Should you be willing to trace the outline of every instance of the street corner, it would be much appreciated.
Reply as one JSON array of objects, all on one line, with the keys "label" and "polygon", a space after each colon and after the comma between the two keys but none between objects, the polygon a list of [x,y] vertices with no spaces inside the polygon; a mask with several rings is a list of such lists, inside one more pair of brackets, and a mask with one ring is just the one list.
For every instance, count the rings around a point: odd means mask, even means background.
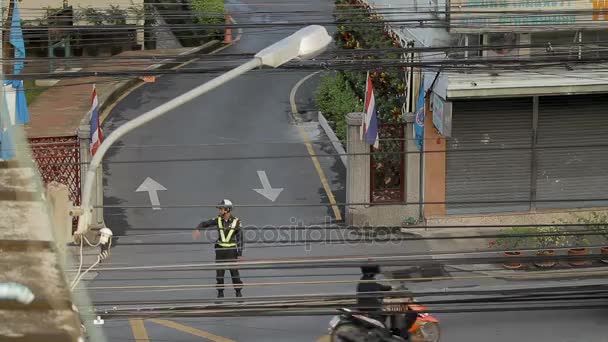
[{"label": "street corner", "polygon": [[291,89],[289,97],[292,115],[296,117],[298,122],[309,122],[318,120],[318,109],[315,101],[314,94],[320,79],[321,71],[316,71],[305,76],[298,80]]}]

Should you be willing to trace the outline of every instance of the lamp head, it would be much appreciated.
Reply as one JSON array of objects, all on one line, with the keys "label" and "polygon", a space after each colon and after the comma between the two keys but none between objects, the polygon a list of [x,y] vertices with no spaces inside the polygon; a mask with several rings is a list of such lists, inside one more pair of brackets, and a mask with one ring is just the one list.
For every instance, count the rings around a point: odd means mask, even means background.
[{"label": "lamp head", "polygon": [[323,26],[317,25],[310,25],[299,30],[287,37],[277,42],[262,50],[255,55],[261,62],[264,65],[276,68],[294,59],[303,60],[314,58],[324,52],[332,41],[331,37]]}]

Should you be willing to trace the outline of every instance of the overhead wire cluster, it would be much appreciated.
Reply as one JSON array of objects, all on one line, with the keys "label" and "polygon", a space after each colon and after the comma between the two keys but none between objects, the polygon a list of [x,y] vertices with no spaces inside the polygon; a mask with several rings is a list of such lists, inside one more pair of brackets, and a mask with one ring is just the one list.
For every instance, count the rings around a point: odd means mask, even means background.
[{"label": "overhead wire cluster", "polygon": [[[560,51],[534,56],[524,60],[518,56],[442,60],[443,56],[455,52],[504,48],[522,48],[545,49],[547,44],[520,44],[499,46],[484,46],[387,49],[333,50],[311,62],[289,64],[275,72],[302,70],[365,70],[373,68],[397,68],[414,67],[426,70],[451,70],[475,72],[487,72],[488,67],[504,72],[533,70],[577,64],[582,71],[587,64],[608,62],[608,58],[600,57],[573,58],[571,54]],[[114,318],[151,317],[195,317],[243,315],[288,315],[335,314],[331,300],[353,300],[353,295],[337,294],[311,299],[309,294],[301,298],[274,298],[270,304],[268,298],[246,298],[245,308],[224,304],[221,311],[208,312],[208,307],[195,307],[209,304],[204,300],[169,300],[124,302],[100,301],[95,305],[133,305],[138,307],[124,310],[115,310],[108,315]],[[512,293],[508,296],[487,294],[487,298],[429,300],[424,304],[433,305],[433,312],[480,312],[497,311],[605,307],[596,301],[607,298],[605,288],[591,290],[577,288],[561,292],[554,290],[550,293],[537,293],[527,289]],[[400,265],[406,260],[410,265],[426,265],[431,255],[434,262],[445,263],[455,261],[451,258],[428,254],[416,257],[402,257],[398,256],[332,259],[280,263],[278,259],[267,262],[240,262],[234,265],[199,264],[179,265],[172,267],[100,267],[98,272],[172,271],[179,272],[186,268],[191,271],[214,270],[220,267],[232,266],[247,269],[284,269],[357,267],[363,264]],[[339,25],[339,21],[315,20],[323,11],[286,11],[281,12],[235,11],[233,15],[269,15],[268,20],[275,22],[257,23],[186,25],[167,25],[176,31],[197,28],[223,29],[228,28],[246,28],[249,34],[266,33],[270,30],[283,30],[310,24]],[[183,68],[179,70],[155,71],[154,74],[198,74],[222,72],[244,59],[251,58],[254,53],[205,56],[200,58],[199,66]],[[428,17],[349,23],[362,26],[397,25],[401,27],[419,28],[446,27],[445,11],[436,11],[428,6]],[[141,75],[149,75],[150,71],[110,70],[102,71],[82,71],[64,74],[46,73],[21,74],[20,79],[47,77],[59,78],[86,77],[104,77],[115,80]],[[110,160],[108,164],[122,164],[260,159],[311,158],[307,155],[241,156],[219,158],[205,158],[201,157],[147,160]],[[157,63],[159,59],[176,59],[180,56],[121,56],[112,58],[112,65],[146,66]],[[513,15],[534,17],[539,11],[477,11],[473,7],[458,13],[476,15],[468,19],[493,19]],[[558,225],[565,230],[556,234],[567,236],[600,234],[590,225],[565,225]],[[420,8],[403,7],[375,10],[387,17],[420,15]],[[472,235],[442,237],[420,237],[400,236],[399,241],[446,239],[497,238],[501,234]],[[508,260],[502,256],[458,257],[458,263],[499,263]],[[606,52],[605,48],[597,44],[574,43],[551,45],[589,52]],[[328,206],[323,203],[270,204],[268,205],[239,205],[243,208]],[[417,53],[427,55],[419,62],[409,62],[387,55]],[[61,62],[105,62],[106,59],[95,57],[54,58]],[[577,11],[550,11],[551,15],[589,16],[594,14],[593,10]],[[175,245],[191,243],[118,242],[123,245]],[[215,205],[187,204],[166,206],[162,208],[194,208],[215,207]],[[267,286],[272,283],[278,286],[299,285],[298,281],[280,282],[259,282],[257,286]],[[131,230],[190,230],[186,227],[146,228],[136,227]],[[137,25],[118,25],[108,29],[120,31],[143,28]],[[123,205],[104,205],[103,208],[148,208],[151,206]],[[550,201],[607,201],[607,199],[559,199]],[[172,307],[142,310],[141,306],[165,304]],[[526,257],[507,259],[516,261],[532,262],[540,258]],[[454,202],[442,202],[423,201],[402,204],[445,204]],[[547,234],[514,234],[510,237],[531,237],[548,235]],[[458,229],[472,226],[446,227],[423,226],[419,228]],[[215,285],[195,285],[180,288],[215,288]],[[286,18],[292,18],[295,13],[300,17],[299,21],[279,22]],[[133,290],[152,289],[145,285],[132,285]],[[527,201],[498,200],[492,203],[518,203]],[[337,203],[341,206],[354,205],[367,205],[371,203]],[[597,254],[581,257],[590,260],[601,259]],[[311,243],[311,240],[299,239],[289,243]],[[315,157],[336,157],[340,154],[320,154]],[[168,18],[181,18],[184,14],[167,14]],[[453,27],[474,27],[464,22]],[[310,284],[325,284],[333,282],[320,280]],[[568,256],[558,256],[555,260],[570,260]],[[167,290],[177,290],[181,286],[166,286]],[[252,230],[262,230],[266,227],[243,227]],[[25,27],[24,31],[36,32],[37,28]],[[92,27],[81,30],[103,30],[106,28]],[[335,229],[358,229],[366,227],[341,227]],[[335,243],[349,243],[350,239],[340,239]],[[356,283],[356,279],[332,283]],[[298,4],[291,2],[276,6],[293,6]],[[68,27],[57,26],[58,31],[72,29]],[[312,277],[305,274],[297,274],[290,277]],[[154,19],[153,15],[145,14],[143,19]],[[3,59],[2,63],[12,63],[14,59]],[[572,227],[583,227],[583,230],[567,230]],[[83,43],[100,44],[92,39]],[[372,241],[383,242],[382,238],[374,237]],[[126,19],[142,18],[130,14]],[[425,151],[421,153],[442,153],[442,151]],[[345,15],[351,9],[336,12]],[[175,307],[188,301],[189,306]],[[26,61],[49,61],[43,58]],[[217,13],[217,18],[222,18],[224,13]],[[404,279],[389,278],[390,282]],[[321,299],[320,304],[309,303]],[[492,228],[506,227],[495,224]],[[355,276],[353,272],[342,276]],[[458,22],[452,19],[451,26]],[[381,152],[385,154],[403,152]],[[127,235],[120,239],[138,235]],[[480,294],[462,292],[469,295]],[[261,304],[254,301],[267,301]],[[213,279],[200,277],[196,279]]]}]

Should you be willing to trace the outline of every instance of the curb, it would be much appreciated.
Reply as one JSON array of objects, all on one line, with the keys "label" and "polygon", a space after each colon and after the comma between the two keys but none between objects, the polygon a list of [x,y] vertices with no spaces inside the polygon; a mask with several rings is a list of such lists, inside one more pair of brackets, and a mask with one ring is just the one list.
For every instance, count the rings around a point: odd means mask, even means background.
[{"label": "curb", "polygon": [[[462,265],[444,265],[447,267],[462,271],[489,276],[497,279],[510,280],[524,280],[567,279],[589,277],[596,277],[600,276],[604,277],[608,276],[608,269],[604,267],[588,267],[572,269],[543,270],[535,271],[501,270],[499,271],[483,271],[475,270],[475,268]],[[492,264],[479,264],[480,267],[495,267],[498,265]]]},{"label": "curb", "polygon": [[340,153],[340,159],[342,163],[345,168],[347,167],[347,159],[346,152],[344,148],[333,130],[329,125],[326,119],[320,110],[318,112],[318,121],[323,130],[330,140],[334,148],[339,155]]}]

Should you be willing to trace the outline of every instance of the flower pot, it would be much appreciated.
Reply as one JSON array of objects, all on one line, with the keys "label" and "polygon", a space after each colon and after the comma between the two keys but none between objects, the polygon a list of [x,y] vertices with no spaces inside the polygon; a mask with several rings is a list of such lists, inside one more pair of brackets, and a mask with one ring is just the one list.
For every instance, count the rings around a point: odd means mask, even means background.
[{"label": "flower pot", "polygon": [[[601,249],[601,253],[602,255],[606,255],[608,257],[608,247],[607,245],[606,247],[602,247]],[[607,259],[602,259],[600,260],[604,263],[608,263],[608,259],[607,257]]]},{"label": "flower pot", "polygon": [[[568,255],[587,255],[588,253],[588,249],[584,248],[574,248],[568,250]],[[568,263],[573,266],[584,266],[590,263],[590,261],[588,260],[571,259]]]},{"label": "flower pot", "polygon": [[[556,265],[557,262],[553,260],[540,260],[533,263],[540,268],[550,268]],[[555,251],[553,250],[539,250],[536,255],[540,257],[541,256],[553,257],[555,255]]]},{"label": "flower pot", "polygon": [[[518,269],[524,266],[519,262],[512,262],[508,263],[506,262],[502,264],[504,265],[503,266],[508,269]],[[517,256],[515,257],[521,256],[521,252],[516,252],[511,251],[507,252],[504,252],[504,255],[508,257],[510,257]]]}]

